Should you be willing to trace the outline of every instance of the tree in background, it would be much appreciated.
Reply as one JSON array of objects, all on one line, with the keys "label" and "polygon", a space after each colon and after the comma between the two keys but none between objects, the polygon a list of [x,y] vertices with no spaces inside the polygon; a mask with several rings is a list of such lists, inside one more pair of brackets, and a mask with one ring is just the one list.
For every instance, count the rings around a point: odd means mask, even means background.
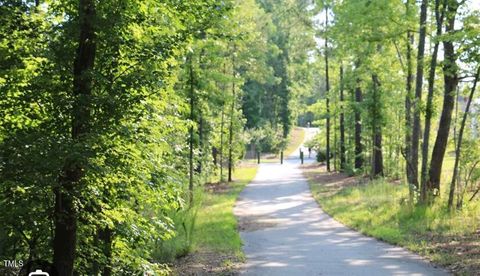
[{"label": "tree in background", "polygon": [[[224,167],[230,182],[236,165],[245,155],[246,145],[260,152],[282,152],[295,120],[304,126],[311,122],[320,126],[321,135],[311,143],[329,164],[333,155],[333,166],[352,174],[401,179],[405,172],[410,191],[410,202],[432,203],[441,190],[442,174],[450,150],[456,154],[447,205],[459,208],[478,196],[478,167],[476,113],[479,50],[478,13],[467,11],[465,1],[435,0],[432,13],[428,13],[429,2],[352,0],[328,1],[286,0],[280,5],[274,0],[122,1],[20,1],[0,1],[0,222],[0,256],[4,259],[24,259],[26,271],[36,266],[63,275],[100,275],[163,274],[168,271],[161,256],[164,242],[194,226],[194,214],[200,198],[195,196],[206,183],[225,179]],[[462,119],[454,137],[450,131],[455,103]],[[422,102],[424,68],[428,71],[428,91],[425,106]],[[434,147],[430,148],[432,126],[438,126]],[[454,99],[458,89],[458,96],[465,96],[465,109]],[[325,30],[316,19],[327,18]],[[423,116],[425,127],[422,142],[420,136]],[[418,172],[418,158],[422,158],[421,177]],[[442,67],[443,80],[435,76]],[[181,217],[182,212],[190,212],[191,217]],[[441,99],[435,91],[443,90]],[[443,100],[441,109],[435,104]],[[188,243],[182,250],[188,253]]]},{"label": "tree in background", "polygon": [[[443,40],[444,56],[443,68],[444,76],[444,93],[442,110],[435,142],[432,153],[429,172],[426,197],[439,195],[440,189],[440,179],[449,136],[453,110],[455,103],[455,95],[458,83],[458,67],[456,63],[457,57],[454,47],[454,42],[450,39]],[[445,32],[446,36],[451,35],[455,28],[456,15],[459,5],[459,3],[455,0],[450,0],[446,2]]]},{"label": "tree in background", "polygon": [[[1,74],[2,94],[7,96],[0,99],[2,118],[0,125],[0,173],[2,199],[1,216],[5,223],[1,228],[2,257],[28,260],[27,267],[32,267],[37,260],[52,262],[57,272],[63,275],[101,273],[105,275],[132,273],[136,271],[163,271],[164,266],[152,261],[152,254],[159,241],[172,237],[176,230],[169,213],[182,207],[188,185],[188,158],[183,154],[188,147],[189,130],[199,130],[195,146],[202,149],[196,160],[203,158],[211,162],[206,149],[211,146],[210,125],[219,117],[208,114],[198,103],[212,93],[204,80],[211,80],[210,76],[194,74],[194,92],[202,91],[192,110],[178,88],[182,86],[181,65],[188,54],[188,46],[202,39],[197,33],[208,33],[230,14],[232,2],[201,1],[177,3],[173,1],[160,4],[154,1],[114,3],[110,1],[94,2],[85,0],[79,3],[69,2],[44,4],[31,2],[5,1],[0,4],[5,29],[13,30],[13,35],[2,35],[1,53],[2,65]],[[192,73],[207,71],[207,53],[200,51],[191,62]],[[234,114],[236,137],[241,129],[240,112]],[[195,168],[206,173],[205,162],[197,161]],[[235,153],[244,145],[239,139],[234,141]],[[198,107],[205,113],[188,115]],[[231,82],[220,76],[216,81]]]},{"label": "tree in background", "polygon": [[445,14],[445,1],[436,0],[434,9],[435,19],[435,30],[436,28],[434,47],[431,56],[430,66],[428,80],[428,90],[425,114],[425,125],[423,137],[422,154],[421,179],[421,190],[420,201],[425,203],[427,200],[427,193],[431,193],[433,191],[428,191],[429,187],[427,187],[428,169],[429,159],[428,161],[429,152],[431,123],[433,115],[433,104],[435,80],[437,65],[437,59],[440,43],[440,37],[442,34],[442,27]]},{"label": "tree in background", "polygon": [[[472,19],[476,12],[466,10],[468,6],[465,1],[438,0],[432,4],[432,13],[428,13],[428,0],[419,3],[392,1],[375,2],[369,1],[330,1],[332,25],[328,34],[320,33],[322,39],[328,38],[332,48],[328,55],[329,68],[342,67],[341,78],[333,78],[332,91],[339,90],[340,100],[336,94],[329,93],[330,107],[327,111],[314,103],[310,109],[319,119],[337,115],[336,110],[340,110],[340,129],[333,128],[333,136],[347,137],[346,142],[332,148],[334,157],[338,152],[343,155],[345,143],[347,171],[367,173],[372,177],[379,175],[394,178],[402,176],[400,163],[406,171],[406,180],[410,188],[410,202],[432,203],[435,195],[440,195],[441,173],[451,137],[452,114],[456,103],[455,94],[459,88],[459,80],[474,79],[476,67],[472,58],[461,58],[462,69],[458,66],[460,57],[476,51]],[[454,141],[457,160],[453,167],[454,175],[458,178],[458,168],[461,162],[461,142],[469,112],[465,112],[460,124],[458,136]],[[426,101],[422,102],[424,64],[428,60],[428,85]],[[435,94],[435,87],[443,89],[443,105],[439,116],[435,116],[439,110],[434,103],[440,100]],[[449,206],[453,205],[458,179],[450,181]],[[438,126],[434,147],[430,148],[431,124]],[[443,82],[436,78],[437,62],[443,66]],[[475,93],[469,89],[472,96],[466,96],[465,106],[470,106]],[[423,140],[420,140],[422,117],[426,118]],[[350,91],[350,96],[346,98],[340,93],[345,88]],[[442,46],[445,54],[443,60],[437,61]],[[456,22],[461,22],[462,27],[454,31]],[[413,39],[415,30],[419,30],[417,39]],[[428,48],[427,37],[433,37]],[[466,44],[471,50],[465,50],[461,45]],[[397,101],[400,97],[404,98],[403,102]],[[341,109],[346,105],[352,108]],[[418,153],[420,145],[422,154]]]}]

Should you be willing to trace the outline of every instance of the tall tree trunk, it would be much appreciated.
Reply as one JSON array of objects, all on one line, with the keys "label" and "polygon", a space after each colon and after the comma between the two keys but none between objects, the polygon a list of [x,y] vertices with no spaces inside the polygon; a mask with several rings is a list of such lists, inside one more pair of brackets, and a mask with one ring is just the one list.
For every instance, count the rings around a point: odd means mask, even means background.
[{"label": "tall tree trunk", "polygon": [[[436,139],[432,154],[428,180],[427,183],[427,193],[432,193],[432,195],[438,195],[440,188],[440,180],[442,169],[450,128],[453,110],[455,102],[455,93],[458,83],[458,68],[456,64],[456,55],[455,55],[453,42],[448,40],[443,40],[444,50],[444,63],[443,67],[444,75],[444,96],[443,107]],[[446,9],[446,33],[448,34],[454,32],[455,19],[458,6],[457,1],[448,1]]]},{"label": "tall tree trunk", "polygon": [[[416,185],[415,184],[415,178],[412,171],[411,145],[412,141],[412,124],[411,105],[411,101],[413,97],[412,92],[412,83],[413,79],[412,66],[412,51],[411,46],[413,43],[413,35],[409,30],[407,33],[407,69],[406,86],[405,109],[405,153],[407,181],[408,181],[409,187],[410,200],[413,200],[414,194],[414,190],[412,186]],[[407,10],[409,7],[410,1],[407,1]]]},{"label": "tall tree trunk", "polygon": [[333,160],[333,170],[336,171],[339,169],[337,167],[338,161],[337,162],[338,157],[338,150],[337,145],[338,147],[337,134],[337,125],[336,127],[337,118],[335,114],[333,116],[333,122],[332,126],[333,132],[333,146],[332,150]]},{"label": "tall tree trunk", "polygon": [[382,122],[378,120],[381,118],[379,102],[380,104],[380,93],[378,90],[380,86],[380,83],[376,74],[372,74],[373,90],[373,122],[372,129],[373,135],[373,139],[372,147],[373,145],[372,162],[372,177],[383,176],[384,172],[383,163],[382,140]]},{"label": "tall tree trunk", "polygon": [[[421,178],[421,188],[420,201],[425,203],[427,199],[427,188],[428,166],[429,143],[430,138],[431,120],[433,113],[433,101],[435,80],[437,61],[437,57],[440,43],[437,39],[434,44],[434,47],[430,63],[430,68],[428,80],[428,91],[426,107],[425,118],[425,126],[423,138],[422,153]],[[446,0],[444,0],[441,12],[440,9],[440,0],[436,0],[435,3],[436,32],[436,38],[440,37],[442,33],[442,29],[443,21],[445,10]]]},{"label": "tall tree trunk", "polygon": [[105,255],[105,262],[101,262],[101,259],[96,258],[93,260],[92,269],[88,272],[94,275],[99,275],[102,270],[104,272],[100,275],[111,275],[112,255],[112,249],[113,231],[109,227],[103,228],[104,227],[99,227],[96,234],[94,238],[94,246],[100,249],[104,257]]},{"label": "tall tree trunk", "polygon": [[448,202],[448,208],[452,210],[454,198],[457,178],[458,172],[459,161],[461,157],[461,146],[463,138],[463,135],[466,123],[467,118],[471,104],[476,88],[480,72],[480,66],[477,70],[473,84],[467,103],[463,116],[459,132],[458,137],[455,153],[456,154],[455,159],[453,174],[451,182],[450,187]]},{"label": "tall tree trunk", "polygon": [[108,228],[101,229],[99,233],[99,238],[102,242],[102,252],[106,258],[106,262],[104,267],[103,268],[103,272],[102,276],[108,276],[112,275],[112,254],[113,234],[113,230],[107,227]]},{"label": "tall tree trunk", "polygon": [[[234,114],[235,108],[236,94],[235,79],[232,82],[232,99],[230,116],[229,137],[229,146],[228,167],[228,182],[234,181],[233,180],[232,176],[233,166],[233,132]],[[232,55],[232,76],[235,78],[235,55]]]},{"label": "tall tree trunk", "polygon": [[340,66],[340,106],[341,108],[340,119],[340,167],[341,171],[344,171],[346,168],[346,157],[345,136],[345,130],[344,109],[344,93],[343,66]]},{"label": "tall tree trunk", "polygon": [[[72,120],[71,135],[73,142],[80,142],[89,131],[90,117],[90,104],[92,88],[92,76],[91,72],[94,66],[96,50],[95,19],[95,2],[92,0],[80,0],[78,8],[79,12],[79,31],[80,35],[74,63],[73,78],[73,91],[76,101],[72,109]],[[84,167],[75,160],[67,161],[60,176],[58,186],[54,188],[55,197],[54,220],[55,227],[53,243],[53,264],[59,275],[69,276],[73,274],[73,269],[76,247],[77,215],[74,204],[75,185],[77,185],[84,175]]]},{"label": "tall tree trunk", "polygon": [[[194,144],[194,129],[192,124],[189,129],[189,197],[190,207],[193,203],[193,199],[194,179],[194,149],[193,151]],[[193,65],[193,58],[190,54],[189,59],[189,67],[190,89],[190,120],[193,125],[194,119],[194,112],[195,104],[194,95],[195,89]]]},{"label": "tall tree trunk", "polygon": [[196,170],[199,175],[201,175],[202,171],[203,160],[204,150],[203,146],[204,132],[204,119],[203,119],[201,110],[200,109],[198,113],[199,118],[198,125],[198,141],[199,155],[199,159],[198,161]]},{"label": "tall tree trunk", "polygon": [[380,126],[376,126],[376,128],[374,131],[373,140],[372,171],[372,175],[374,178],[379,176],[383,176],[384,174],[383,160],[382,145],[382,129]]},{"label": "tall tree trunk", "polygon": [[[357,85],[355,89],[355,103],[356,101],[354,118],[355,120],[355,157],[355,169],[358,170],[363,168],[363,158],[362,135],[362,130],[361,113],[361,109],[360,104],[362,103],[363,99],[362,91],[360,85],[360,80],[358,77],[357,81]],[[357,63],[357,67],[359,66]]]},{"label": "tall tree trunk", "polygon": [[104,266],[103,275],[101,276],[111,276],[112,274],[112,250],[111,246],[113,241],[112,240],[108,240],[110,247],[107,249],[108,251],[104,253],[109,255],[106,255],[107,261],[107,263],[105,267]]},{"label": "tall tree trunk", "polygon": [[326,17],[325,26],[325,61],[326,95],[326,110],[327,114],[326,119],[326,161],[327,171],[331,171],[330,162],[330,112],[329,93],[330,89],[329,78],[329,69],[328,54],[329,56],[328,49],[328,38],[326,32],[327,32],[328,24],[328,8],[327,6],[325,13]]},{"label": "tall tree trunk", "polygon": [[282,95],[280,101],[280,116],[282,124],[283,130],[283,139],[287,139],[290,133],[291,127],[291,111],[289,106],[290,100],[291,95],[288,86],[288,77],[286,72],[287,70],[287,63],[288,57],[282,57],[282,70],[284,73],[282,74],[281,87]]},{"label": "tall tree trunk", "polygon": [[[224,146],[224,135],[225,115],[225,100],[226,86],[224,83],[223,88],[223,98],[221,116],[221,125],[220,132],[221,130],[220,137],[220,154],[219,152],[220,158],[220,163],[219,161],[220,167],[220,182],[224,182],[223,174]],[[223,66],[223,74],[225,75],[227,74],[226,69],[226,63],[224,63]]]},{"label": "tall tree trunk", "polygon": [[428,0],[422,0],[421,6],[420,17],[419,36],[417,60],[415,94],[415,100],[413,106],[413,110],[414,114],[413,119],[412,140],[411,153],[411,159],[412,179],[417,191],[419,187],[418,182],[419,142],[420,144],[421,125],[420,116],[421,112],[420,107],[422,99],[422,94],[424,70],[424,57],[425,49],[426,27],[427,12],[428,4]]},{"label": "tall tree trunk", "polygon": [[[205,154],[204,143],[205,130],[204,127],[204,120],[201,108],[197,108],[197,113],[195,117],[198,118],[198,141],[196,145],[198,149],[198,158],[197,165],[195,169],[198,175],[201,176],[203,169],[203,158]],[[203,58],[205,55],[205,49],[203,48],[200,52],[198,57],[199,71],[205,70],[206,68],[204,61],[203,63]],[[202,85],[199,82],[198,85]],[[200,102],[200,98],[199,101],[197,102]]]}]

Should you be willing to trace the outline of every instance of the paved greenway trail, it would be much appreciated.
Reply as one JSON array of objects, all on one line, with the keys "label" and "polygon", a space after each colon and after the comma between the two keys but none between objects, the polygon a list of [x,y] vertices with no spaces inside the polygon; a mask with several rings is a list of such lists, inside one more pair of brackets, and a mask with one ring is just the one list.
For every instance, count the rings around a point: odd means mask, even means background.
[{"label": "paved greenway trail", "polygon": [[[299,170],[298,150],[282,164],[262,164],[255,179],[242,192],[235,208],[235,213],[240,221],[242,238],[247,259],[241,270],[241,274],[250,275],[394,275],[448,275],[445,271],[435,268],[416,255],[398,247],[388,245],[353,231],[331,218],[320,209],[312,197],[306,180]],[[313,135],[316,129],[306,129],[306,140]],[[313,156],[305,162],[313,162]]]}]

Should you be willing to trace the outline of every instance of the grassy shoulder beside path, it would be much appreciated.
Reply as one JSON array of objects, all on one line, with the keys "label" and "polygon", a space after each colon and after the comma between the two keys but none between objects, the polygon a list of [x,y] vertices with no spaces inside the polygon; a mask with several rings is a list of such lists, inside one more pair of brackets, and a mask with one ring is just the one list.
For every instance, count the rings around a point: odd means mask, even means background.
[{"label": "grassy shoulder beside path", "polygon": [[304,141],[305,137],[305,131],[303,128],[299,127],[295,127],[292,131],[289,141],[286,148],[284,152],[284,156],[286,157],[294,153],[300,146]]},{"label": "grassy shoulder beside path", "polygon": [[433,207],[411,207],[408,203],[408,186],[395,183],[391,183],[384,180],[378,180],[371,182],[367,179],[352,177],[338,173],[327,173],[322,165],[304,165],[303,171],[309,182],[313,196],[325,212],[344,224],[365,234],[393,244],[399,245],[419,254],[459,275],[480,275],[480,205],[478,201],[467,206],[462,211],[451,214],[445,208],[445,198],[440,199]]},{"label": "grassy shoulder beside path", "polygon": [[230,183],[219,183],[206,185],[205,191],[202,195],[201,204],[198,208],[191,237],[191,246],[190,253],[176,261],[174,274],[187,275],[220,274],[230,273],[235,270],[238,263],[243,261],[244,257],[242,249],[242,242],[237,227],[237,221],[233,213],[233,208],[239,194],[248,183],[252,181],[256,174],[257,170],[257,166],[252,164],[242,164],[234,171],[234,182]]}]

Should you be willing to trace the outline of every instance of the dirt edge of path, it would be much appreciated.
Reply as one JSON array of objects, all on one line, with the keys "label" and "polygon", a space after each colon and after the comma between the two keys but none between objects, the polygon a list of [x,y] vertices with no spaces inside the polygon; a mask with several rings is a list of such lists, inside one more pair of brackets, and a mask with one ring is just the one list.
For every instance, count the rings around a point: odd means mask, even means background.
[{"label": "dirt edge of path", "polygon": [[209,275],[223,275],[227,276],[238,275],[240,267],[243,262],[242,258],[234,255],[215,252],[193,252],[185,256],[176,260],[177,261],[173,264],[172,275],[186,276]]}]

